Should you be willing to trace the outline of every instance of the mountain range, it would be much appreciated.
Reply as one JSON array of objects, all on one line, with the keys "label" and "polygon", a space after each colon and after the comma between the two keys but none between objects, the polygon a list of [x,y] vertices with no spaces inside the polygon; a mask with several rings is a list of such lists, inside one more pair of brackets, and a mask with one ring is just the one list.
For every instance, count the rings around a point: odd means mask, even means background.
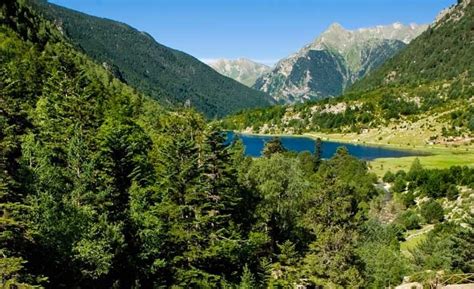
[{"label": "mountain range", "polygon": [[243,58],[232,60],[222,59],[205,64],[188,54],[162,45],[145,32],[139,31],[123,23],[88,15],[40,0],[30,0],[46,18],[52,21],[75,46],[110,71],[119,79],[141,92],[154,98],[166,107],[192,106],[209,118],[220,117],[249,108],[264,107],[276,103],[294,103],[337,96],[341,94],[355,82],[396,54],[428,26],[423,25],[395,23],[391,25],[349,30],[336,23],[332,25],[311,43],[305,46],[298,52],[278,62],[274,68]]},{"label": "mountain range", "polygon": [[334,23],[311,43],[305,46],[301,50],[278,62],[272,71],[262,76],[256,82],[253,87],[269,94],[279,103],[292,103],[337,96],[343,93],[345,89],[374,69],[378,67],[397,53],[427,28],[427,25],[420,25],[414,24],[406,25],[395,23],[391,25],[353,30],[347,30],[338,23]]},{"label": "mountain range", "polygon": [[218,72],[237,81],[250,87],[255,84],[255,81],[260,77],[271,70],[269,66],[244,58],[241,58],[233,60],[225,59],[220,59],[213,61],[208,62],[209,66],[210,66]]}]

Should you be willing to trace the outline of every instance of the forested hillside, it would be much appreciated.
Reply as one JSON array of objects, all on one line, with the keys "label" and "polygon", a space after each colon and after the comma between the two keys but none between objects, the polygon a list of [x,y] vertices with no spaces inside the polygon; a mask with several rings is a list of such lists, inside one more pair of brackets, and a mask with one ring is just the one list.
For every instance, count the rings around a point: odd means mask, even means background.
[{"label": "forested hillside", "polygon": [[57,27],[79,48],[97,62],[106,67],[118,77],[139,91],[159,100],[161,104],[172,107],[190,105],[210,118],[225,115],[246,108],[268,106],[273,100],[264,93],[249,88],[233,80],[223,76],[193,57],[182,52],[167,47],[158,43],[148,34],[137,30],[125,24],[110,20],[96,17],[81,13],[39,0],[30,0],[43,15],[54,22]]},{"label": "forested hillside", "polygon": [[473,48],[474,30],[474,5],[471,0],[460,0],[458,6],[452,6],[446,15],[433,24],[410,44],[408,48],[403,50],[394,57],[386,62],[382,67],[354,85],[352,90],[363,90],[376,88],[385,85],[416,85],[438,81],[451,82],[458,87],[460,94],[464,86],[472,86],[474,57]]},{"label": "forested hillside", "polygon": [[224,125],[230,129],[244,130],[263,133],[301,133],[308,132],[351,133],[358,134],[366,132],[373,133],[374,138],[381,138],[388,143],[395,130],[413,131],[414,138],[420,138],[420,142],[429,143],[433,142],[444,143],[454,140],[469,144],[474,134],[474,78],[473,74],[474,60],[473,54],[474,48],[474,5],[470,0],[466,0],[455,6],[441,19],[430,27],[397,55],[377,70],[372,71],[369,76],[357,83],[343,96],[334,99],[289,106],[277,106],[266,109],[247,110],[224,120]]},{"label": "forested hillside", "polygon": [[[416,161],[410,171],[386,174],[385,181],[393,184],[393,192],[401,207],[394,222],[385,223],[379,214],[388,193],[375,188],[376,177],[369,172],[367,164],[351,156],[341,147],[331,159],[323,160],[318,152],[297,154],[286,152],[277,138],[266,145],[262,159],[244,157],[242,143],[237,140],[226,146],[223,132],[216,123],[206,123],[203,116],[189,109],[166,111],[151,97],[140,94],[114,77],[112,73],[73,47],[53,24],[40,17],[25,0],[5,0],[0,6],[0,288],[287,288],[299,284],[337,288],[379,288],[400,283],[404,275],[428,283],[435,278],[433,272],[441,271],[447,274],[473,271],[473,216],[467,211],[473,204],[465,201],[474,188],[474,168],[458,167],[447,170],[426,170]],[[419,226],[434,226],[423,242],[406,252],[401,250],[408,231]],[[454,208],[448,206],[455,197],[461,197]]]}]

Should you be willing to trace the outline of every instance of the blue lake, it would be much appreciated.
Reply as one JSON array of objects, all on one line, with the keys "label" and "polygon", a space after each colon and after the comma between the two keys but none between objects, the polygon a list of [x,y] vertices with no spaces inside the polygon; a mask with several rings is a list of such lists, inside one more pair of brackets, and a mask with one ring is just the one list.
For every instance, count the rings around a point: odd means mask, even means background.
[{"label": "blue lake", "polygon": [[[350,154],[358,158],[366,160],[372,160],[378,158],[393,158],[409,156],[423,155],[423,153],[415,151],[407,151],[374,146],[369,146],[329,141],[322,141],[322,158],[329,158],[333,156],[337,149],[339,147],[343,146],[347,148]],[[245,154],[254,157],[259,157],[266,142],[273,138],[272,136],[266,136],[242,134],[236,134],[242,140],[245,147]],[[314,152],[315,146],[315,140],[307,137],[302,137],[282,136],[280,138],[285,148],[290,151],[300,152],[305,151]],[[232,140],[234,137],[234,132],[228,132],[228,140]]]}]

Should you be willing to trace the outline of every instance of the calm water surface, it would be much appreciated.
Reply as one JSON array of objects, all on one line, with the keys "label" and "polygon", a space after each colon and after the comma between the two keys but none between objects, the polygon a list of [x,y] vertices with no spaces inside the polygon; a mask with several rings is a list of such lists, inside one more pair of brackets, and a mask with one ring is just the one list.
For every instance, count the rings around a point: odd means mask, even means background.
[{"label": "calm water surface", "polygon": [[[329,141],[322,141],[322,153],[323,158],[329,158],[333,156],[337,149],[339,147],[343,146],[347,148],[350,154],[358,158],[366,160],[372,160],[378,158],[393,158],[409,156],[423,155],[423,153],[415,151],[407,151],[374,146],[369,146]],[[232,132],[228,132],[228,139],[230,140],[237,136],[244,142],[246,156],[259,157],[266,142],[273,138],[272,136],[265,136],[242,134],[235,134]],[[291,151],[299,152],[306,151],[314,152],[315,146],[315,140],[307,137],[302,137],[282,136],[280,138],[285,148]]]}]

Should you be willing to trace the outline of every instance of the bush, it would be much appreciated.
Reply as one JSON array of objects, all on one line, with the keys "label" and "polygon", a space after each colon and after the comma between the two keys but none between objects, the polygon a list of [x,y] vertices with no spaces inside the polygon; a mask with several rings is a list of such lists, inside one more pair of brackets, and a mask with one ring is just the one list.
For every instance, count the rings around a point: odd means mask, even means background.
[{"label": "bush", "polygon": [[413,162],[407,175],[409,181],[418,181],[424,172],[424,170],[419,159],[417,157]]},{"label": "bush", "polygon": [[396,177],[392,188],[392,192],[399,193],[400,193],[404,191],[406,187],[406,182],[404,178],[400,177]]},{"label": "bush", "polygon": [[395,176],[391,171],[387,171],[383,177],[383,181],[387,183],[391,183],[395,181]]},{"label": "bush", "polygon": [[473,115],[470,119],[469,123],[468,124],[468,128],[472,131],[474,132],[474,117]]},{"label": "bush", "polygon": [[456,186],[456,185],[451,184],[448,188],[446,194],[447,198],[450,200],[455,200],[457,199],[459,195],[459,191]]},{"label": "bush", "polygon": [[398,171],[397,171],[395,175],[396,177],[400,177],[406,180],[407,178],[407,174],[404,170],[400,170]]},{"label": "bush", "polygon": [[422,205],[421,208],[420,212],[423,217],[426,221],[426,222],[431,224],[441,222],[444,218],[444,212],[442,206],[437,202],[433,200],[430,200]]},{"label": "bush", "polygon": [[405,207],[407,207],[407,208],[412,206],[415,205],[415,196],[412,190],[410,190],[404,194],[401,194],[401,199]]},{"label": "bush", "polygon": [[406,230],[410,230],[417,229],[421,228],[420,224],[421,222],[421,217],[412,210],[408,210],[403,212],[397,217],[397,218],[395,222],[400,225]]}]

